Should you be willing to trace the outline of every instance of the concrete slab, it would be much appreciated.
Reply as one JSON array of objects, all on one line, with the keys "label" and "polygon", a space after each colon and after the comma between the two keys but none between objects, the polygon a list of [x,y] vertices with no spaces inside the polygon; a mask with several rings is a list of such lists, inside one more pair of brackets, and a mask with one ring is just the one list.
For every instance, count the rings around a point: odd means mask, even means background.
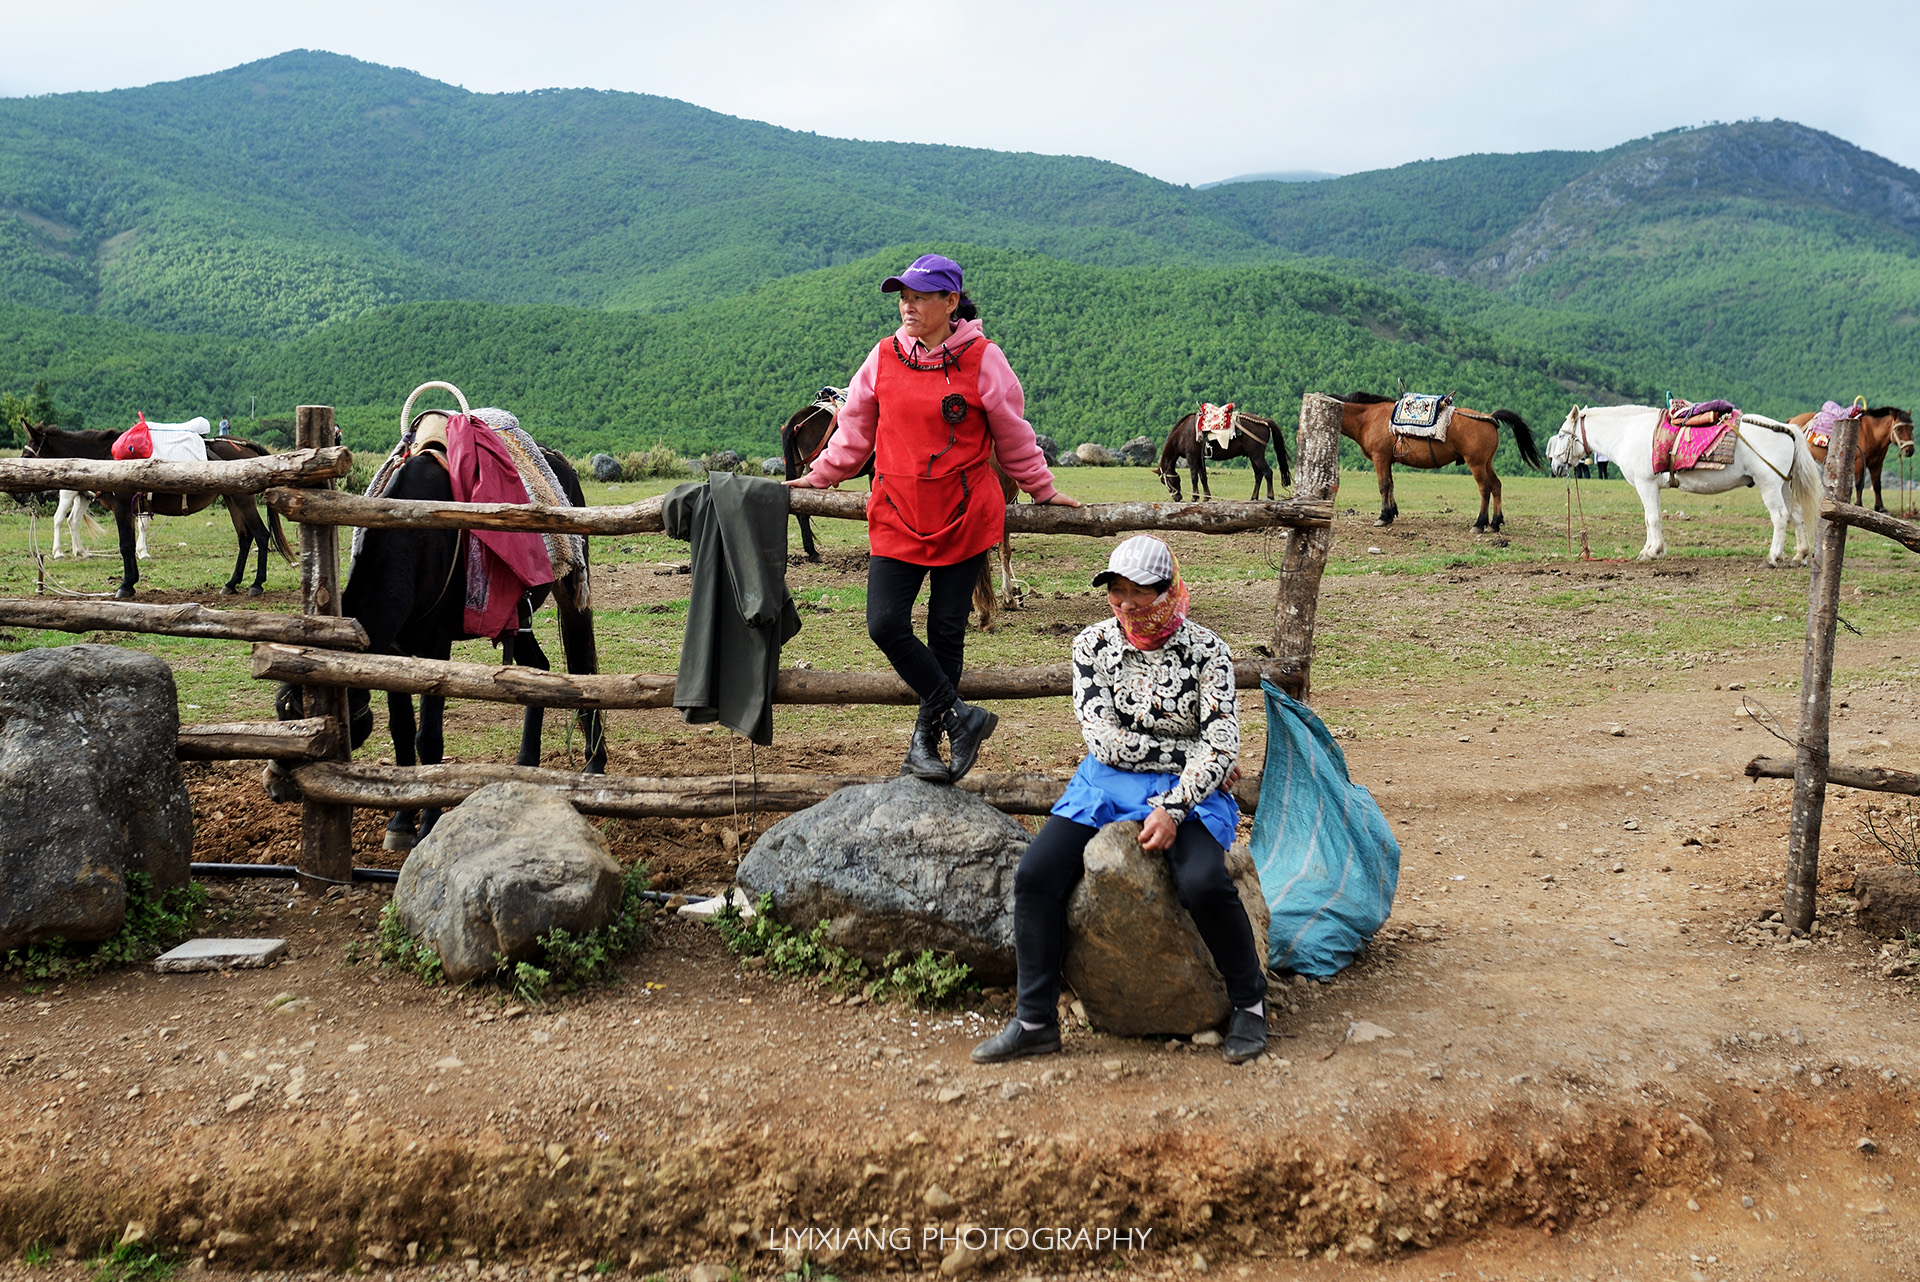
[{"label": "concrete slab", "polygon": [[245,939],[199,938],[188,941],[155,959],[155,970],[162,972],[212,971],[233,968],[257,968],[266,966],[287,951],[286,939]]}]

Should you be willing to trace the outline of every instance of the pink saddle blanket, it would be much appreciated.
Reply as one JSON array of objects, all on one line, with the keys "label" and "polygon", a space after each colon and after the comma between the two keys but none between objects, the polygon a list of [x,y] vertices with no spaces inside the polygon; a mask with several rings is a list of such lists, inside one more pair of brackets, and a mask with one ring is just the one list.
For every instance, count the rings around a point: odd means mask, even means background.
[{"label": "pink saddle blanket", "polygon": [[1722,469],[1732,463],[1741,411],[1719,402],[1697,407],[1676,400],[1662,416],[1652,440],[1652,468],[1655,473]]}]

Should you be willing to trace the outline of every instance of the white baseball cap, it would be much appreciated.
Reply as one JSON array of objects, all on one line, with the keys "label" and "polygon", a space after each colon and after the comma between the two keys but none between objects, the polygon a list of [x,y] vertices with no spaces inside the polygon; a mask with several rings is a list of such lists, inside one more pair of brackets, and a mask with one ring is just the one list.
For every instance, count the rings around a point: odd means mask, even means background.
[{"label": "white baseball cap", "polygon": [[1122,542],[1113,550],[1106,569],[1092,577],[1093,586],[1104,586],[1116,576],[1142,586],[1171,584],[1176,572],[1172,553],[1165,543],[1149,535],[1137,535]]}]

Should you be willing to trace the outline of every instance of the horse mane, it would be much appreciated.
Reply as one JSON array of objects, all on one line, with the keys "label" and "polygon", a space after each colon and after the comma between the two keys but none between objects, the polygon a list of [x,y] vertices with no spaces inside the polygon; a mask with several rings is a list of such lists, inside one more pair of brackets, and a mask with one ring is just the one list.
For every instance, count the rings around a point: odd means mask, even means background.
[{"label": "horse mane", "polygon": [[1344,396],[1334,394],[1334,399],[1351,404],[1386,404],[1395,402],[1395,398],[1360,391],[1356,391]]},{"label": "horse mane", "polygon": [[1912,418],[1909,411],[1894,406],[1885,406],[1864,410],[1863,416],[1879,417],[1884,416],[1890,416],[1900,421],[1911,422]]}]

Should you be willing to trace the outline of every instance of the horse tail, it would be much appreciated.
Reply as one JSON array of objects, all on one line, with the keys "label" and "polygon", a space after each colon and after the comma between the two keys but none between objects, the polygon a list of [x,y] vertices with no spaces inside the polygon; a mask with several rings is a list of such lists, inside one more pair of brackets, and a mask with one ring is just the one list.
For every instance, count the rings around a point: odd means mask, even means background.
[{"label": "horse tail", "polygon": [[1512,431],[1524,462],[1535,470],[1544,470],[1544,464],[1538,450],[1529,426],[1519,414],[1506,408],[1494,412],[1492,416],[1495,421],[1509,427]]},{"label": "horse tail", "polygon": [[978,617],[978,625],[981,630],[990,630],[998,613],[999,601],[994,588],[992,573],[993,557],[991,551],[982,560],[981,567],[973,589],[971,606]]},{"label": "horse tail", "polygon": [[268,505],[267,514],[270,534],[278,551],[289,564],[294,563],[296,559],[287,539],[280,516],[277,510]]},{"label": "horse tail", "polygon": [[1272,445],[1276,453],[1278,467],[1283,486],[1292,487],[1293,479],[1286,443],[1286,432],[1279,424],[1275,423],[1270,433]]},{"label": "horse tail", "polygon": [[1787,483],[1789,498],[1800,518],[1805,537],[1817,557],[1821,500],[1823,496],[1823,476],[1821,467],[1813,458],[1804,433],[1796,431],[1790,434],[1793,450]]}]

